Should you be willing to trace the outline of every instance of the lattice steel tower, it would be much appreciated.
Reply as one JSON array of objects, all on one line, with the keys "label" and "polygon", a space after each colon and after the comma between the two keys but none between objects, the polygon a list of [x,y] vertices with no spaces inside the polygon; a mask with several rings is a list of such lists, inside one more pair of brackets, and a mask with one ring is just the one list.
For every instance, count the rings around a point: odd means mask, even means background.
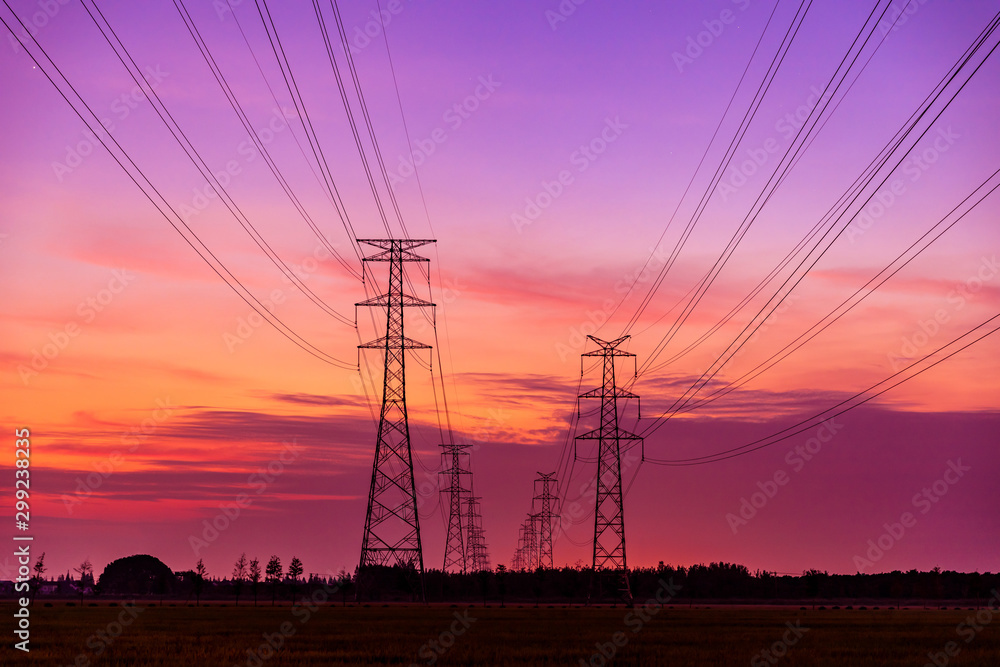
[{"label": "lattice steel tower", "polygon": [[520,571],[525,569],[525,537],[526,527],[522,524],[519,528],[519,532],[518,545],[515,551],[511,564],[512,569],[516,571]]},{"label": "lattice steel tower", "polygon": [[[535,480],[536,492],[532,502],[537,501],[539,506],[538,519],[538,567],[554,569],[552,518],[559,515],[553,513],[553,503],[558,501],[558,494],[553,492],[556,488],[555,472],[549,473],[539,473],[539,477]],[[541,483],[541,491],[537,492],[537,485]]]},{"label": "lattice steel tower", "polygon": [[626,335],[608,343],[591,335],[587,337],[599,346],[599,350],[583,353],[582,357],[603,357],[603,386],[581,394],[580,398],[600,398],[601,402],[599,428],[578,436],[577,440],[598,440],[598,462],[596,482],[596,501],[592,567],[596,576],[602,571],[612,571],[621,575],[619,593],[631,605],[632,597],[628,575],[621,475],[621,441],[641,441],[640,437],[619,428],[618,398],[639,398],[634,394],[617,386],[615,380],[615,360],[619,357],[636,357],[617,348],[630,337]]},{"label": "lattice steel tower", "polygon": [[468,571],[475,572],[490,570],[490,565],[484,531],[482,527],[480,514],[478,509],[480,497],[469,495],[463,499],[467,506],[467,530],[466,549],[468,557]]},{"label": "lattice steel tower", "polygon": [[442,444],[442,470],[440,474],[444,479],[444,484],[439,491],[443,494],[448,494],[448,501],[450,509],[444,556],[443,570],[448,572],[450,568],[456,568],[464,574],[468,568],[468,551],[463,529],[462,501],[465,496],[471,493],[471,488],[467,488],[462,480],[462,476],[471,477],[471,468],[462,465],[463,458],[468,460],[471,455],[467,452],[472,446],[467,444]]},{"label": "lattice steel tower", "polygon": [[428,307],[434,304],[403,292],[404,262],[430,262],[427,258],[416,255],[411,250],[436,241],[400,239],[359,239],[358,243],[374,246],[382,251],[364,258],[364,262],[389,262],[389,284],[386,292],[355,305],[386,308],[386,333],[383,337],[358,347],[384,350],[383,396],[359,567],[397,565],[418,569],[422,580],[424,572],[407,413],[405,383],[405,358],[407,350],[431,347],[405,337],[403,309],[411,306]]},{"label": "lattice steel tower", "polygon": [[529,571],[537,569],[539,565],[538,550],[538,533],[539,515],[536,513],[529,513],[526,520],[525,541],[526,560],[525,566]]}]

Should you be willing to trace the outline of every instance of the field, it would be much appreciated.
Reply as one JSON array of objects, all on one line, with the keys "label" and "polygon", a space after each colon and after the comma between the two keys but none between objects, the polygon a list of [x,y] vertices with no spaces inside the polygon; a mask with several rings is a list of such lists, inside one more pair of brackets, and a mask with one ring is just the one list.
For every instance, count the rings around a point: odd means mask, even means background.
[{"label": "field", "polygon": [[[259,607],[214,603],[198,607],[140,604],[131,610],[110,602],[80,606],[60,601],[32,607],[30,655],[13,649],[9,631],[0,653],[0,665],[181,665],[185,667],[249,665],[513,665],[921,665],[966,665],[1000,665],[1000,634],[990,611],[960,610],[825,609],[680,606],[643,614],[642,609],[529,606],[357,606],[271,607],[269,601]],[[10,625],[14,606],[5,603],[1,610]]]}]

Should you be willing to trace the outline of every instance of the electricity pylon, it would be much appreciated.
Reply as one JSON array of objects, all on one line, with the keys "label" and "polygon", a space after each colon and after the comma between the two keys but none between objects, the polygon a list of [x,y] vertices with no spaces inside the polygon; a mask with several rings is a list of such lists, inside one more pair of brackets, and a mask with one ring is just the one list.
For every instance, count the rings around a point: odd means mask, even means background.
[{"label": "electricity pylon", "polygon": [[[538,567],[554,569],[552,518],[559,515],[553,513],[553,501],[558,501],[558,494],[553,492],[556,486],[555,473],[539,473],[539,477],[535,481],[536,493],[533,499],[533,508],[536,500],[539,506],[538,517]],[[537,491],[539,482],[541,486],[541,492]]]},{"label": "electricity pylon", "polygon": [[536,513],[529,513],[526,522],[525,542],[526,558],[526,568],[529,570],[535,570],[538,566],[538,531],[539,515]]},{"label": "electricity pylon", "polygon": [[525,526],[523,525],[519,527],[519,533],[518,544],[512,560],[512,569],[516,571],[520,571],[525,569]]},{"label": "electricity pylon", "polygon": [[467,542],[466,540],[469,568],[469,572],[478,572],[490,570],[490,566],[480,514],[478,508],[480,497],[469,495],[464,500],[467,506]]},{"label": "electricity pylon", "polygon": [[593,336],[587,336],[600,347],[596,350],[583,353],[581,357],[601,357],[603,361],[603,386],[581,394],[580,398],[600,398],[601,402],[599,428],[577,436],[577,440],[598,440],[598,461],[596,481],[596,500],[592,566],[595,577],[599,578],[601,570],[620,574],[619,593],[628,605],[633,604],[628,574],[621,474],[621,441],[642,441],[640,437],[620,428],[618,398],[638,398],[638,396],[616,385],[615,378],[615,360],[619,357],[636,357],[617,348],[630,337],[626,335],[612,341],[604,341]]},{"label": "electricity pylon", "polygon": [[422,592],[424,570],[407,414],[405,382],[405,358],[407,350],[431,348],[404,335],[404,307],[430,307],[434,304],[403,292],[404,262],[430,262],[427,258],[416,255],[413,249],[436,241],[401,239],[358,239],[358,243],[374,246],[382,251],[364,258],[364,262],[389,262],[389,284],[386,292],[361,302],[357,306],[380,307],[386,310],[386,334],[382,337],[358,347],[384,350],[383,396],[359,567],[396,565],[419,570]]},{"label": "electricity pylon", "polygon": [[468,569],[467,541],[464,536],[463,525],[462,502],[463,496],[471,492],[462,481],[462,475],[471,476],[471,470],[462,464],[462,457],[468,458],[471,445],[463,444],[442,444],[442,470],[440,474],[446,479],[440,490],[442,494],[448,494],[448,503],[450,509],[444,557],[443,571],[447,571],[451,568],[456,568],[464,574]]}]

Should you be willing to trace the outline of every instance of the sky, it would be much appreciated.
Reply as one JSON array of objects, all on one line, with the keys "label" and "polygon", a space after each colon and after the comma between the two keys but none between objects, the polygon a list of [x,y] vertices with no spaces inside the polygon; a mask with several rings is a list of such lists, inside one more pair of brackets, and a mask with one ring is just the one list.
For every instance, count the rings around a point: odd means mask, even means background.
[{"label": "sky", "polygon": [[[554,547],[555,564],[590,564],[595,450],[571,438],[594,427],[593,404],[577,420],[577,395],[602,383],[598,369],[581,363],[588,336],[631,336],[616,371],[642,402],[622,404],[622,428],[639,432],[654,424],[750,324],[806,254],[788,254],[818,243],[785,299],[698,398],[754,369],[860,290],[867,298],[780,363],[717,400],[671,417],[622,457],[629,566],[737,562],[757,571],[850,573],[934,568],[996,572],[1000,541],[995,480],[1000,470],[1000,337],[990,336],[858,408],[744,456],[692,466],[661,465],[736,448],[800,423],[898,372],[1000,312],[1000,199],[984,195],[996,183],[1000,69],[992,33],[840,217],[826,216],[938,87],[999,10],[997,1],[877,3],[819,1],[809,4],[744,0],[681,3],[489,2],[341,2],[340,13],[385,169],[375,185],[393,236],[404,234],[387,195],[391,186],[409,237],[437,239],[421,249],[431,267],[407,267],[413,292],[438,304],[434,316],[410,309],[406,335],[437,347],[407,357],[408,404],[425,565],[441,568],[445,537],[439,444],[449,436],[473,445],[472,466],[492,563],[510,563],[539,472],[559,471],[564,529]],[[354,306],[386,285],[386,266],[374,263],[363,285],[355,238],[387,237],[312,7],[300,2],[268,5],[299,96],[293,100],[255,2],[188,3],[186,8],[258,141],[252,140],[173,4],[102,1],[96,5],[146,80],[143,93],[82,3],[12,2],[28,52],[4,27],[0,239],[0,416],[12,451],[17,428],[31,431],[31,532],[53,575],[137,553],[151,553],[179,572],[203,558],[211,576],[227,576],[238,556],[300,558],[311,573],[353,570],[358,562],[381,398],[380,355],[356,346],[381,335],[378,317]],[[131,180],[138,171],[221,264],[319,356],[265,324]],[[941,220],[958,222],[874,291],[865,285]],[[329,4],[322,8],[368,160],[375,161]],[[167,128],[150,91],[228,195],[228,207]],[[106,129],[95,135],[61,94],[82,96]],[[689,297],[737,236],[740,241],[696,304]],[[105,147],[109,134],[134,163],[126,172]],[[299,277],[294,285],[263,252],[265,246]],[[325,172],[335,184],[346,223],[323,187]],[[819,222],[837,219],[832,234],[807,236]],[[314,153],[305,129],[310,122],[321,152]],[[866,22],[872,38],[851,45]],[[778,279],[754,289],[779,266]],[[13,466],[2,484],[12,495]]]}]

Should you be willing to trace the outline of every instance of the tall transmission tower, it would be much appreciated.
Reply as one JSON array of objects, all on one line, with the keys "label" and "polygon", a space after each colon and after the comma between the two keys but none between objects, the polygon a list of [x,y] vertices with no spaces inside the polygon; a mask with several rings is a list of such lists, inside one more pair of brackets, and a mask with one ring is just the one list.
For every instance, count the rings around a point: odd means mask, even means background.
[{"label": "tall transmission tower", "polygon": [[467,545],[463,529],[462,499],[472,491],[464,484],[462,478],[471,476],[471,470],[467,465],[463,465],[463,458],[468,459],[470,455],[467,450],[472,446],[467,444],[442,444],[442,470],[440,474],[446,479],[440,490],[441,494],[448,494],[449,516],[444,556],[443,571],[456,570],[464,573],[468,570]]},{"label": "tall transmission tower", "polygon": [[[556,472],[544,473],[538,472],[539,477],[535,481],[536,492],[532,504],[534,509],[536,500],[539,508],[537,515],[538,519],[538,567],[554,569],[552,518],[559,515],[553,513],[553,504],[558,501],[557,482],[555,478]],[[541,484],[541,490],[538,492],[538,484]]]},{"label": "tall transmission tower", "polygon": [[382,250],[364,258],[364,262],[389,262],[389,290],[355,305],[384,308],[386,312],[386,331],[385,336],[358,347],[384,350],[383,396],[359,567],[398,565],[419,570],[422,591],[424,569],[418,517],[406,403],[405,376],[405,358],[407,350],[431,348],[404,335],[404,307],[430,307],[434,304],[403,292],[404,262],[430,262],[427,258],[416,255],[413,249],[436,241],[401,239],[358,239],[358,243],[372,246]]},{"label": "tall transmission tower", "polygon": [[598,440],[595,521],[592,568],[595,577],[599,579],[602,572],[610,572],[620,576],[619,593],[628,605],[632,603],[632,595],[628,576],[621,474],[621,441],[642,441],[640,437],[620,428],[618,398],[638,398],[638,396],[616,385],[615,378],[615,360],[619,357],[636,357],[617,348],[630,337],[626,335],[612,341],[604,341],[593,336],[588,336],[600,349],[584,353],[581,357],[601,357],[603,361],[603,386],[581,394],[580,398],[600,398],[600,427],[576,437],[577,440]]}]

